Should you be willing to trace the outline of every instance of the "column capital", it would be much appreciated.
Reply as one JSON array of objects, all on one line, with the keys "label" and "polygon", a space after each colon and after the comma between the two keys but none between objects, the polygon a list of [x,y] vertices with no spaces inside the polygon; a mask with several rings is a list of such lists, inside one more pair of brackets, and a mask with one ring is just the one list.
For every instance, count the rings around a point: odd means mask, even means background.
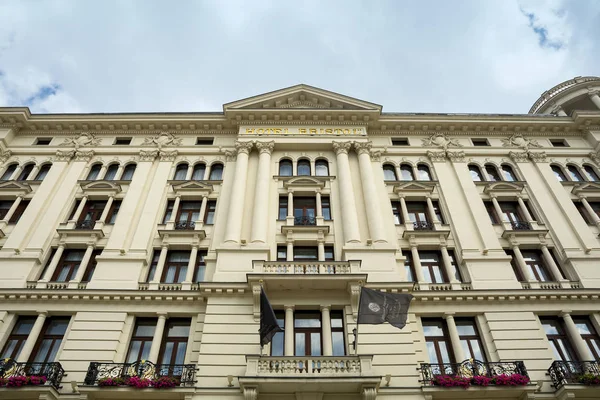
[{"label": "column capital", "polygon": [[446,312],[443,314],[443,318],[445,319],[449,319],[449,318],[453,319],[455,314],[455,312]]},{"label": "column capital", "polygon": [[153,162],[158,156],[158,150],[140,150],[139,153],[139,161],[148,161]]},{"label": "column capital", "polygon": [[372,142],[368,141],[369,142],[354,142],[354,148],[358,155],[362,155],[365,154],[370,156],[370,151],[372,147]]},{"label": "column capital", "polygon": [[235,141],[234,146],[235,146],[235,150],[237,154],[243,154],[241,153],[248,155],[252,149],[253,145],[253,143],[252,142],[244,141]]},{"label": "column capital", "polygon": [[427,156],[433,163],[438,162],[446,162],[446,151],[427,151]]},{"label": "column capital", "polygon": [[592,88],[588,88],[588,96],[590,96],[591,97],[600,95],[600,90]]},{"label": "column capital", "polygon": [[62,161],[69,162],[75,155],[75,150],[57,150],[56,153],[56,161]]},{"label": "column capital", "polygon": [[284,305],[284,310],[289,310],[290,308],[293,312],[295,309],[295,305],[291,305],[287,304],[289,305]]},{"label": "column capital", "polygon": [[88,249],[90,248],[94,249],[96,246],[96,240],[92,240],[94,241],[88,241],[86,244],[86,245]]},{"label": "column capital", "polygon": [[587,200],[587,196],[585,194],[581,193],[579,193],[578,196],[579,199],[583,200]]},{"label": "column capital", "polygon": [[164,312],[157,312],[156,314],[159,319],[166,319],[168,317],[168,313]]},{"label": "column capital", "polygon": [[42,316],[46,317],[48,315],[48,311],[42,310],[44,311],[40,310],[37,310],[36,312],[38,316]]},{"label": "column capital", "polygon": [[321,311],[325,310],[330,311],[331,309],[331,305],[321,305],[320,308]]},{"label": "column capital", "polygon": [[163,250],[167,250],[169,249],[169,245],[168,243],[164,243],[161,245],[161,249]]},{"label": "column capital", "polygon": [[530,159],[535,163],[543,163],[547,162],[547,157],[546,152],[542,152],[529,152],[527,153]]},{"label": "column capital", "polygon": [[561,310],[559,314],[559,316],[562,318],[566,318],[564,317],[570,318],[571,316],[572,311],[570,310]]},{"label": "column capital", "polygon": [[160,161],[175,161],[176,156],[177,158],[178,153],[176,150],[172,151],[166,151],[160,150],[159,153]]},{"label": "column capital", "polygon": [[257,141],[255,144],[258,151],[259,151],[259,155],[265,153],[270,155],[272,152],[274,148],[275,142],[273,141],[267,141],[269,142],[262,141]]},{"label": "column capital", "polygon": [[529,158],[527,152],[519,152],[509,151],[509,156],[514,162],[519,163],[524,163],[528,162]]},{"label": "column capital", "polygon": [[351,141],[340,142],[342,141],[334,141],[332,144],[334,151],[337,155],[344,154],[348,154],[349,151],[352,145]]}]

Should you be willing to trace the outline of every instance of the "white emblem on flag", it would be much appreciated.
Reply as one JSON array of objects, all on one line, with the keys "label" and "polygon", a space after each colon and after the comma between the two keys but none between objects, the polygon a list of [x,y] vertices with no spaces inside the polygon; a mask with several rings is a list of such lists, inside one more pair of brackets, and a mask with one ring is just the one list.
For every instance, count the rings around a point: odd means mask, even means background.
[{"label": "white emblem on flag", "polygon": [[380,306],[376,303],[369,303],[368,307],[371,311],[375,312],[379,312],[381,310]]}]

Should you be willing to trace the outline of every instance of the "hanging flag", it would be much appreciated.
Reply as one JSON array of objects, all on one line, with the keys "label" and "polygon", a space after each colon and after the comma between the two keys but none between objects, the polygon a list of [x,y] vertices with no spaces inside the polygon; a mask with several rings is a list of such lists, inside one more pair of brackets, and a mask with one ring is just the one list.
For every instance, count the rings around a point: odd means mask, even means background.
[{"label": "hanging flag", "polygon": [[363,287],[361,290],[358,315],[358,324],[380,324],[387,322],[396,327],[402,329],[406,324],[407,316],[409,305],[413,297],[411,294],[406,294],[386,293],[376,290],[370,289]]},{"label": "hanging flag", "polygon": [[272,339],[275,334],[284,331],[278,324],[275,314],[269,301],[263,289],[261,287],[260,304],[260,330],[259,328],[261,348],[265,345],[271,342]]}]

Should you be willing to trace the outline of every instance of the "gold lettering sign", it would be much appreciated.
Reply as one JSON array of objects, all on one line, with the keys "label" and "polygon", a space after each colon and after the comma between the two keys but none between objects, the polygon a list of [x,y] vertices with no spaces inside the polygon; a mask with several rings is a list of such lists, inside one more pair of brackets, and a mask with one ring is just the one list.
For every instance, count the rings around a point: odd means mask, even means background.
[{"label": "gold lettering sign", "polygon": [[241,135],[255,135],[259,136],[263,135],[300,136],[319,136],[323,135],[340,136],[362,136],[366,135],[366,129],[363,127],[320,127],[316,126],[296,127],[276,127],[254,126],[241,126],[239,133]]}]

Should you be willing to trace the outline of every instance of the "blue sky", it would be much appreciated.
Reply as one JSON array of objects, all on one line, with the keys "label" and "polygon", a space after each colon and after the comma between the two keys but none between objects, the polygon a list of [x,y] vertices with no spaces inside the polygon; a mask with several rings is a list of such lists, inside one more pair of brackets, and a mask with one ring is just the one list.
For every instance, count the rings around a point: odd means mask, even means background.
[{"label": "blue sky", "polygon": [[526,113],[542,92],[573,76],[600,75],[600,2],[596,0],[459,0],[453,1],[347,0],[283,1],[279,0],[141,1],[22,1],[0,0],[0,106],[28,106],[36,113],[99,112],[218,111],[228,102],[302,82],[383,105],[386,112],[513,113]]}]

